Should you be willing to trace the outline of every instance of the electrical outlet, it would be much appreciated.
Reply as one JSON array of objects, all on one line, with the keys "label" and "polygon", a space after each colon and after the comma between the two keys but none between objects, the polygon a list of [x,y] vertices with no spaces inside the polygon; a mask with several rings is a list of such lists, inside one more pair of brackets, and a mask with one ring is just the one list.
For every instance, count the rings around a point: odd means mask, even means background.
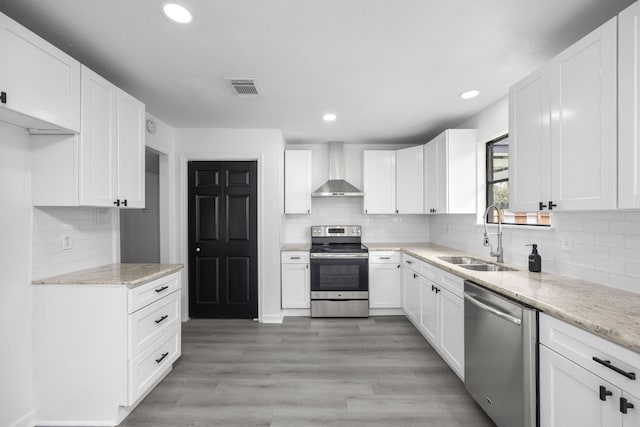
[{"label": "electrical outlet", "polygon": [[66,250],[71,250],[72,248],[71,238],[70,235],[64,234],[63,234],[61,238],[61,247],[63,251]]},{"label": "electrical outlet", "polygon": [[96,224],[98,225],[102,225],[109,224],[110,222],[110,212],[109,208],[97,208],[96,211]]},{"label": "electrical outlet", "polygon": [[573,251],[573,246],[572,237],[570,236],[565,236],[560,239],[561,250],[569,252]]}]

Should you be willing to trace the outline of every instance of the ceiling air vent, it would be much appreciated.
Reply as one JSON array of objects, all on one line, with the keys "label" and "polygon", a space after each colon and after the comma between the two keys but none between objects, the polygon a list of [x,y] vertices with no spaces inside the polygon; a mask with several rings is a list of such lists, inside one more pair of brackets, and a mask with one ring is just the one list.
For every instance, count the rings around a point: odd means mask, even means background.
[{"label": "ceiling air vent", "polygon": [[251,79],[227,79],[235,90],[238,96],[243,97],[255,97],[263,95],[261,91],[257,85],[255,80]]}]

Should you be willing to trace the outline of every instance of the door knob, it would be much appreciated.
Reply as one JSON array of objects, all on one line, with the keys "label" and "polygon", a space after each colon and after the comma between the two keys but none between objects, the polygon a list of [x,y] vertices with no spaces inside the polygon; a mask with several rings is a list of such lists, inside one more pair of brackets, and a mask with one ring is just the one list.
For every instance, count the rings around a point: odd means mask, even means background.
[{"label": "door knob", "polygon": [[194,249],[197,251],[195,252],[199,252],[202,250],[199,248]]}]

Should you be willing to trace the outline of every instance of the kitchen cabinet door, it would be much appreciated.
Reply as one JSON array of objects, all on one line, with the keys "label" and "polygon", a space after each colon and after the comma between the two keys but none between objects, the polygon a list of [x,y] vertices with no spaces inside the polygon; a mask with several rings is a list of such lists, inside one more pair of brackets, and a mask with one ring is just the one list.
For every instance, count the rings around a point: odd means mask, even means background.
[{"label": "kitchen cabinet door", "polygon": [[640,4],[636,2],[619,14],[618,21],[619,40],[618,45],[618,133],[618,207],[622,209],[640,209],[640,110],[639,106],[640,98],[640,33],[639,22]]},{"label": "kitchen cabinet door", "polygon": [[438,294],[439,300],[439,343],[440,353],[448,364],[457,374],[460,378],[464,380],[464,303],[463,299],[444,288],[439,287],[440,291]]},{"label": "kitchen cabinet door", "polygon": [[285,214],[310,214],[312,204],[311,200],[312,160],[312,152],[308,150],[285,150]]},{"label": "kitchen cabinet door", "polygon": [[36,133],[78,133],[80,129],[80,63],[11,19],[0,13],[0,90],[3,95],[0,105],[0,119],[29,129]]},{"label": "kitchen cabinet door", "polygon": [[547,204],[551,194],[550,167],[550,138],[549,93],[548,66],[544,66],[509,89],[509,118],[510,122],[509,161],[509,207],[511,211],[524,212],[534,212],[540,210],[540,203]]},{"label": "kitchen cabinet door", "polygon": [[422,214],[424,209],[424,174],[423,146],[415,146],[396,151],[396,212],[402,214]]},{"label": "kitchen cabinet door", "polygon": [[420,326],[423,334],[434,347],[434,348],[438,346],[439,336],[439,319],[440,315],[439,292],[435,283],[428,279],[424,278],[420,278],[420,299],[421,303],[420,310]]},{"label": "kitchen cabinet door", "polygon": [[310,308],[310,276],[308,263],[300,264],[282,264],[282,308]]},{"label": "kitchen cabinet door", "polygon": [[392,214],[396,213],[396,151],[385,150],[371,151],[367,150],[363,152],[363,184],[364,200],[363,205],[365,214]]},{"label": "kitchen cabinet door", "polygon": [[391,263],[375,264],[369,263],[369,288],[370,308],[402,308],[402,288],[401,284],[402,276],[399,264]]},{"label": "kitchen cabinet door", "polygon": [[82,132],[80,136],[80,205],[94,206],[113,207],[113,203],[117,197],[117,142],[118,132],[117,128],[118,88],[91,70],[86,67],[82,67],[82,103],[83,107],[82,124]]},{"label": "kitchen cabinet door", "polygon": [[612,209],[616,208],[617,177],[617,19],[613,18],[591,33],[552,59],[550,65],[551,161],[552,202],[561,210],[585,210]]},{"label": "kitchen cabinet door", "polygon": [[[622,425],[622,415],[619,411],[620,390],[616,387],[544,346],[539,345],[540,369],[539,377],[540,385],[540,427],[561,427],[570,426],[593,427],[613,427]],[[600,399],[600,387],[604,387],[607,392],[611,392],[610,396],[603,395],[604,401]]]},{"label": "kitchen cabinet door", "polygon": [[419,325],[420,307],[420,298],[419,275],[409,268],[403,266],[403,309],[408,319],[415,325]]},{"label": "kitchen cabinet door", "polygon": [[425,192],[424,201],[425,213],[431,214],[442,213],[475,213],[476,207],[476,131],[465,129],[454,130],[450,129],[439,135],[424,146],[425,182],[424,186]]},{"label": "kitchen cabinet door", "polygon": [[145,134],[144,130],[145,118],[145,108],[144,104],[118,88],[117,99],[117,169],[118,185],[117,198],[121,207],[134,208],[145,208],[145,184],[144,180],[145,174]]}]

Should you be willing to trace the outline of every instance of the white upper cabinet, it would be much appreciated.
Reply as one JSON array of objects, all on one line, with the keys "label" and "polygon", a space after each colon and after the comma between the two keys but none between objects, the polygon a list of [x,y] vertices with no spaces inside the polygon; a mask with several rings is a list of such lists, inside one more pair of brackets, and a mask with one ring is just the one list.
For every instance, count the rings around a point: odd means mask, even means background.
[{"label": "white upper cabinet", "polygon": [[0,119],[26,128],[35,133],[78,133],[80,129],[80,63],[3,14],[0,14],[0,107]]},{"label": "white upper cabinet", "polygon": [[365,214],[392,214],[396,213],[396,151],[381,150],[379,151],[363,151],[363,183],[364,201],[363,205]]},{"label": "white upper cabinet", "polygon": [[612,209],[616,208],[617,96],[617,32],[616,17],[609,21],[552,59],[550,63],[515,85],[510,89],[510,163],[510,209],[515,211],[552,210],[587,210]]},{"label": "white upper cabinet", "polygon": [[613,18],[551,60],[550,67],[551,143],[551,201],[563,210],[615,209],[616,205],[617,181],[616,171],[617,123],[617,21]]},{"label": "white upper cabinet", "polygon": [[440,213],[456,214],[476,212],[476,131],[468,129],[449,129],[438,136],[424,146],[424,207],[424,212],[429,214]]},{"label": "white upper cabinet", "polygon": [[509,122],[510,131],[509,154],[509,178],[510,210],[521,212],[531,212],[538,211],[543,200],[549,199],[550,189],[550,141],[548,68],[546,65],[509,89]]},{"label": "white upper cabinet", "polygon": [[618,84],[618,124],[619,128],[618,157],[618,185],[619,209],[640,209],[640,109],[638,104],[640,100],[640,46],[639,19],[640,5],[636,2],[623,11],[619,16],[619,40],[618,53],[619,57]]},{"label": "white upper cabinet", "polygon": [[285,214],[311,214],[311,195],[312,191],[311,187],[312,171],[312,152],[308,150],[285,150]]},{"label": "white upper cabinet", "polygon": [[424,210],[424,191],[423,187],[424,183],[424,176],[423,145],[396,150],[396,212],[402,214],[422,214]]},{"label": "white upper cabinet", "polygon": [[37,206],[87,206],[137,208],[144,208],[145,197],[144,186],[145,167],[144,162],[145,136],[144,132],[145,110],[144,104],[127,94],[89,69],[82,66],[82,123],[80,135],[32,137],[32,190],[33,204]]}]

